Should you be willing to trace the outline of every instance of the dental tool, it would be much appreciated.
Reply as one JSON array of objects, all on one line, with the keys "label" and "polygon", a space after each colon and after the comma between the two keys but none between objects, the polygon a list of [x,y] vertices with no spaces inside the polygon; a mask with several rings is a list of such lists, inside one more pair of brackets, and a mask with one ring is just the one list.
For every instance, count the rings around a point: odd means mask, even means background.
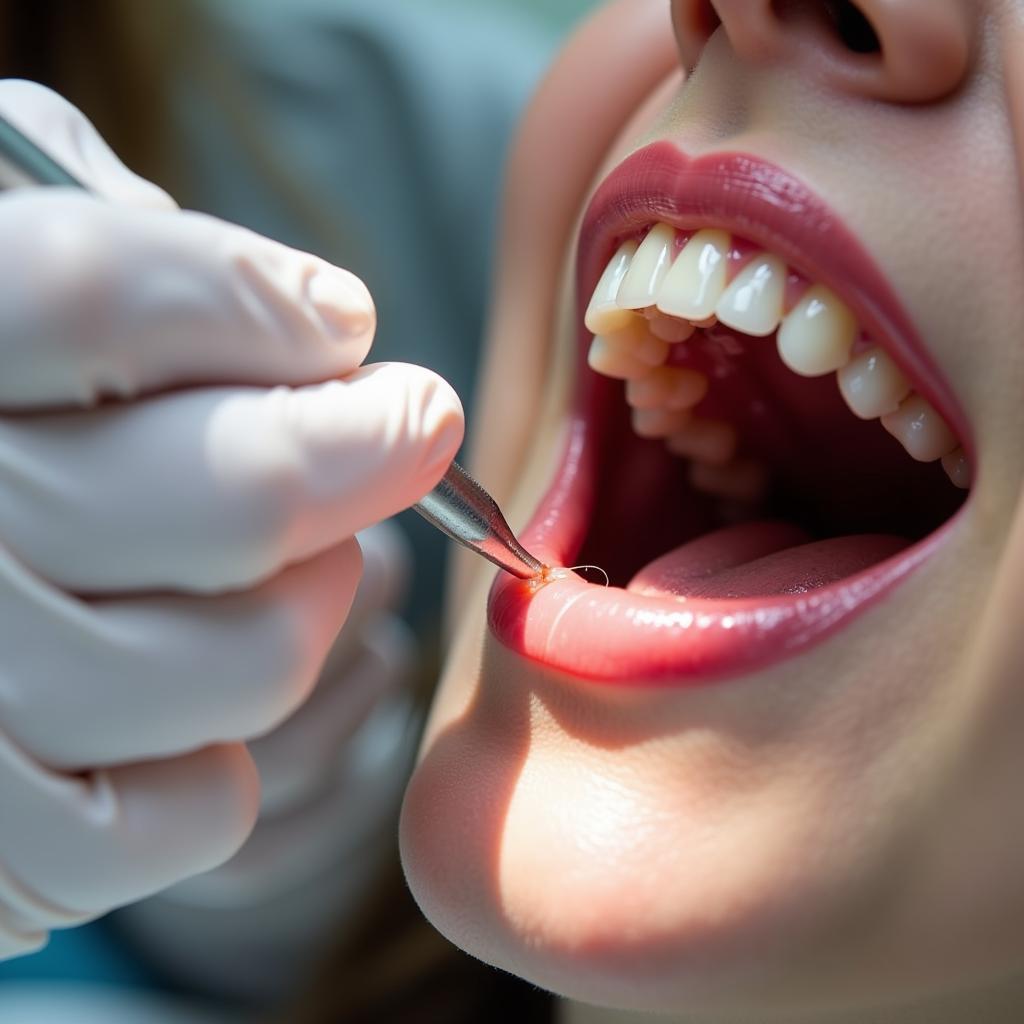
[{"label": "dental tool", "polygon": [[29,185],[63,186],[84,189],[84,184],[53,159],[6,119],[0,116],[0,189],[7,189]]},{"label": "dental tool", "polygon": [[520,579],[533,579],[543,575],[546,567],[520,545],[494,499],[458,463],[453,462],[437,486],[413,507],[425,519],[447,535]]},{"label": "dental tool", "polygon": [[[414,508],[426,520],[446,535],[520,579],[532,579],[543,575],[546,567],[520,545],[494,499],[457,463],[452,462],[442,479]],[[86,190],[84,184],[47,154],[6,119],[0,116],[0,190],[30,185],[72,187]]]}]

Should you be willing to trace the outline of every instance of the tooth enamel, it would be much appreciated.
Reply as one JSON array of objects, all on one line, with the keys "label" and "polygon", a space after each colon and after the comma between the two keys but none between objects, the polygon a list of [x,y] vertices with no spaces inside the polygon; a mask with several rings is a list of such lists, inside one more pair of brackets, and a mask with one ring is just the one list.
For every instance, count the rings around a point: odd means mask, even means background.
[{"label": "tooth enamel", "polygon": [[971,481],[971,466],[962,447],[958,447],[952,452],[942,456],[941,460],[943,468],[954,485],[962,489],[969,489]]},{"label": "tooth enamel", "polygon": [[809,289],[797,305],[784,319],[777,337],[778,352],[785,365],[802,376],[814,377],[837,371],[848,363],[851,351],[858,332],[858,323],[846,305],[826,286],[817,283]]},{"label": "tooth enamel", "polygon": [[695,333],[696,327],[689,322],[664,315],[651,306],[645,312],[651,333],[665,341],[674,344],[687,340]]},{"label": "tooth enamel", "polygon": [[650,372],[650,367],[633,356],[629,351],[618,346],[607,336],[597,336],[592,340],[588,353],[588,365],[597,372],[607,377],[626,380],[643,376]]},{"label": "tooth enamel", "polygon": [[862,419],[873,419],[895,411],[899,404],[910,392],[910,386],[897,366],[883,349],[872,347],[856,356],[838,371],[837,377],[840,390],[847,405],[855,415]]},{"label": "tooth enamel", "polygon": [[[952,483],[968,489],[972,473],[968,459],[941,415],[911,387],[896,364],[881,348],[871,347],[850,358],[860,327],[850,308],[824,284],[812,284],[789,314],[782,316],[788,269],[781,257],[761,251],[726,285],[727,258],[732,242],[728,231],[704,228],[693,235],[673,262],[677,234],[671,225],[656,223],[640,243],[630,240],[621,245],[607,265],[593,293],[585,315],[586,327],[595,334],[587,355],[590,367],[605,376],[625,380],[634,433],[643,438],[664,438],[669,452],[691,460],[690,477],[695,488],[728,500],[750,501],[761,497],[767,485],[767,467],[747,459],[736,459],[738,432],[731,423],[691,415],[708,392],[708,376],[688,367],[664,365],[671,346],[687,340],[700,328],[712,327],[717,323],[752,337],[765,337],[777,330],[778,355],[788,368],[801,376],[814,377],[836,372],[841,395],[852,412],[861,419],[881,418],[882,425],[916,461],[940,460]],[[701,344],[726,341],[710,332]]]},{"label": "tooth enamel", "polygon": [[929,462],[951,453],[958,447],[957,440],[936,410],[920,395],[913,392],[902,401],[896,411],[882,416],[881,422],[885,429],[897,439],[915,460]]},{"label": "tooth enamel", "polygon": [[662,363],[667,356],[669,347],[668,343],[650,334],[643,319],[635,316],[633,322],[625,328],[608,335],[601,335],[594,338],[588,352],[588,364],[596,371],[606,376],[618,379],[630,379],[643,376]]},{"label": "tooth enamel", "polygon": [[664,363],[668,355],[669,349],[669,344],[663,340],[655,337],[651,334],[645,321],[638,317],[628,327],[609,336],[621,340],[624,345],[628,345],[635,357],[650,367],[657,367]]},{"label": "tooth enamel", "polygon": [[675,233],[671,226],[659,223],[654,226],[640,244],[620,285],[616,297],[616,304],[622,309],[636,310],[652,305],[671,263],[674,245]]},{"label": "tooth enamel", "polygon": [[690,469],[690,481],[696,489],[708,494],[748,502],[757,500],[763,497],[767,487],[768,475],[766,467],[761,463],[747,459],[735,459],[723,465],[714,465],[699,461],[692,462]]},{"label": "tooth enamel", "polygon": [[704,229],[696,233],[686,244],[664,279],[658,292],[656,306],[664,313],[692,321],[705,320],[712,315],[725,287],[726,259],[731,239],[727,232],[716,229]]},{"label": "tooth enamel", "polygon": [[715,309],[718,320],[728,326],[754,337],[764,337],[776,330],[782,317],[784,289],[787,271],[786,264],[776,256],[763,252],[745,266],[726,289],[716,305]]},{"label": "tooth enamel", "polygon": [[694,417],[688,421],[684,428],[672,434],[667,441],[667,449],[674,454],[715,465],[721,465],[730,461],[735,453],[737,442],[737,432],[735,426],[724,421]]},{"label": "tooth enamel", "polygon": [[644,409],[633,409],[631,415],[633,431],[637,436],[645,438],[665,438],[675,434],[684,429],[690,417],[690,413],[686,410],[672,410],[659,407]]},{"label": "tooth enamel", "polygon": [[664,408],[670,410],[690,409],[698,404],[706,395],[709,384],[708,377],[699,371],[682,367],[660,366],[642,377],[630,380],[626,387],[626,401],[633,409],[647,409]]},{"label": "tooth enamel", "polygon": [[590,332],[596,335],[608,334],[628,325],[634,315],[631,311],[622,309],[617,305],[615,300],[623,279],[626,275],[639,244],[634,240],[627,240],[619,248],[606,267],[592,296],[585,315],[585,325]]}]

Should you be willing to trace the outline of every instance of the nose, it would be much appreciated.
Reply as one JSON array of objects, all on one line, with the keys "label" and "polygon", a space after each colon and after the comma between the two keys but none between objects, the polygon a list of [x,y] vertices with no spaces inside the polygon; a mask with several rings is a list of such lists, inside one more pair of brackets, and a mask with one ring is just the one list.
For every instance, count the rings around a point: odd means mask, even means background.
[{"label": "nose", "polygon": [[684,59],[691,67],[708,36],[717,29],[725,32],[738,57],[755,62],[785,61],[815,69],[833,88],[894,103],[924,103],[937,101],[955,90],[965,78],[971,61],[973,26],[969,0],[707,0],[672,0],[673,20]]}]

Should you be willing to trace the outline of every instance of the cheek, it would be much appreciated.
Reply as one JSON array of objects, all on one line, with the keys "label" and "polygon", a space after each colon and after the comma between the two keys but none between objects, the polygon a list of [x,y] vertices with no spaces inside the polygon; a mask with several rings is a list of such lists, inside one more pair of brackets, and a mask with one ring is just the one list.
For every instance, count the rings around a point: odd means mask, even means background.
[{"label": "cheek", "polygon": [[[812,747],[797,762],[710,727],[639,742],[603,725],[599,710],[569,706],[521,675],[503,650],[488,648],[482,669],[488,684],[463,713],[436,732],[409,787],[402,819],[402,856],[412,891],[429,919],[451,940],[474,955],[559,993],[608,1004],[661,1009],[702,1001],[710,1007],[728,1006],[742,989],[742,1000],[774,998],[782,989],[805,990],[810,961],[830,955],[841,963],[869,905],[875,906],[882,857],[859,831],[861,821],[880,819],[863,797],[845,793],[829,752]],[[852,804],[858,816],[839,812]]]}]

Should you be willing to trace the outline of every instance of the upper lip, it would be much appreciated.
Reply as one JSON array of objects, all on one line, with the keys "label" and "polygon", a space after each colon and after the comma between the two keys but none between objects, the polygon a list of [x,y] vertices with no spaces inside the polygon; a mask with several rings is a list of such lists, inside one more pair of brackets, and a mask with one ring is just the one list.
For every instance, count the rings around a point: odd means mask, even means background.
[{"label": "upper lip", "polygon": [[[916,390],[929,400],[956,432],[972,460],[972,437],[960,406],[890,286],[854,235],[805,184],[773,164],[739,153],[715,153],[692,159],[666,141],[642,148],[619,165],[597,189],[588,206],[581,229],[577,264],[579,341],[577,383],[569,440],[556,476],[522,536],[525,547],[554,564],[566,564],[582,544],[592,503],[602,404],[614,396],[614,382],[584,371],[589,334],[583,326],[583,309],[618,241],[657,220],[684,230],[712,226],[726,229],[775,253],[812,280],[826,284],[843,297],[874,342],[886,348]],[[612,587],[606,590],[575,580],[536,589],[501,573],[491,591],[489,622],[496,636],[514,651],[574,675],[607,682],[670,681],[685,685],[751,671],[812,646],[888,593],[941,547],[958,515],[946,525],[900,553],[861,572],[803,595],[723,600],[655,598]]]}]

